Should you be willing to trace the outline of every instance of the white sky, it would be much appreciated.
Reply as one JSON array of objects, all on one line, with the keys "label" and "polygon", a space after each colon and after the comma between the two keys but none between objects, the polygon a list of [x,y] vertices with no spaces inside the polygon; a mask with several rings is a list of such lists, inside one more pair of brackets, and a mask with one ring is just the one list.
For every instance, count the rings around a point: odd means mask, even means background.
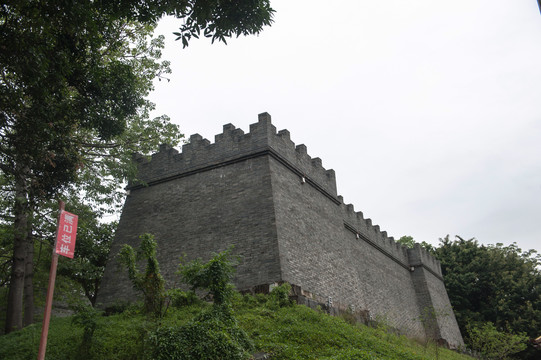
[{"label": "white sky", "polygon": [[214,135],[222,132],[222,124],[231,123],[247,132],[249,124],[257,122],[257,114],[268,111],[277,130],[288,128],[294,143],[307,145],[309,155],[322,158],[324,168],[336,170],[338,193],[391,236],[412,235],[416,241],[435,243],[446,234],[473,237],[486,244],[517,242],[522,249],[541,248],[541,16],[536,0],[464,0],[446,1],[424,0],[360,0],[356,1],[270,0],[276,12],[274,24],[259,35],[229,40],[227,45],[210,43],[209,39],[195,40],[185,50],[171,33],[179,28],[179,19],[164,19],[157,30],[169,40],[163,58],[172,61],[171,82],[157,82],[151,100],[157,104],[157,114],[168,114],[187,136],[197,132],[214,143]]}]

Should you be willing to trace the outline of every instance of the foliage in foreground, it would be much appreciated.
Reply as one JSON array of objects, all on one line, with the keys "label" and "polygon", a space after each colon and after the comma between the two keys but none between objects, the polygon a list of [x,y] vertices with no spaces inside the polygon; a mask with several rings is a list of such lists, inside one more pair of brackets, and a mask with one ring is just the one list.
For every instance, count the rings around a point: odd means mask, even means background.
[{"label": "foliage in foreground", "polygon": [[[457,354],[434,347],[421,346],[405,338],[388,333],[384,326],[374,329],[352,323],[349,318],[332,317],[325,313],[294,304],[289,299],[290,285],[286,283],[274,288],[269,295],[241,295],[233,290],[231,283],[235,263],[230,258],[231,250],[224,251],[205,263],[200,260],[181,265],[179,272],[184,283],[192,287],[190,293],[177,289],[167,292],[172,307],[156,316],[154,300],[163,301],[165,294],[155,254],[156,243],[151,234],[144,234],[138,252],[147,262],[146,273],[140,273],[135,267],[136,254],[132,248],[126,247],[120,252],[135,288],[143,292],[144,304],[132,305],[119,314],[106,317],[100,316],[96,310],[89,306],[79,308],[77,314],[69,319],[55,319],[51,326],[47,356],[56,359],[119,359],[187,360],[206,359],[240,360],[252,358],[256,351],[272,359],[384,359],[419,360],[437,358],[453,360],[465,358]],[[35,357],[39,338],[39,327],[31,326],[25,329],[0,337],[0,357],[4,359],[25,359]],[[201,301],[194,293],[205,289],[214,300],[213,304]],[[150,299],[149,289],[157,290],[155,299]]]},{"label": "foliage in foreground", "polygon": [[73,192],[84,198],[86,203],[108,210],[121,196],[118,188],[126,180],[135,180],[135,164],[131,160],[132,152],[147,154],[156,150],[158,144],[176,142],[180,136],[177,126],[169,123],[167,117],[149,118],[153,105],[146,98],[153,87],[153,80],[169,73],[169,62],[159,62],[164,37],[152,38],[153,30],[162,16],[171,15],[179,19],[180,31],[176,35],[184,47],[200,34],[225,43],[228,37],[260,33],[265,26],[271,25],[274,11],[267,0],[219,1],[210,0],[160,1],[101,1],[7,0],[0,7],[0,65],[2,72],[0,80],[0,206],[3,210],[0,223],[11,228],[8,234],[1,229],[2,235],[9,235],[11,246],[0,248],[1,255],[6,254],[11,260],[0,271],[0,275],[7,273],[8,281],[1,279],[9,288],[6,304],[5,332],[10,332],[34,322],[33,251],[36,233],[41,232],[37,221],[47,212],[47,203],[54,198],[63,198]]},{"label": "foliage in foreground", "polygon": [[471,344],[472,348],[480,352],[486,359],[507,359],[510,355],[518,353],[526,349],[528,338],[524,333],[517,335],[499,331],[496,328],[492,323],[488,322],[478,328],[473,326],[468,328],[468,337]]},{"label": "foliage in foreground", "polygon": [[204,310],[188,323],[182,326],[163,326],[159,328],[149,336],[152,347],[152,359],[158,360],[181,359],[191,360],[202,359],[250,359],[250,351],[253,350],[253,345],[246,333],[240,328],[229,304],[215,304],[209,308]]},{"label": "foliage in foreground", "polygon": [[[440,359],[447,360],[463,360],[471,358],[442,348],[436,351],[434,346],[424,347],[404,337],[388,333],[381,328],[370,328],[363,325],[352,325],[338,317],[332,317],[321,311],[315,311],[300,305],[283,304],[281,308],[276,296],[256,296],[235,294],[232,309],[240,327],[254,343],[253,353],[260,352],[268,354],[270,359],[379,359],[424,360]],[[156,347],[176,336],[183,327],[196,334],[198,329],[207,326],[203,318],[213,311],[211,305],[203,302],[176,308],[170,308],[159,324],[151,321],[136,307],[130,307],[125,313],[104,317],[98,317],[90,349],[84,357],[78,349],[83,340],[83,330],[68,318],[54,318],[51,325],[47,353],[47,357],[53,359],[107,359],[116,360],[139,359],[154,359]],[[0,337],[0,358],[8,360],[36,358],[40,331],[39,326],[33,325],[22,330]],[[215,333],[210,335],[229,339],[233,334],[222,324]],[[168,359],[205,359],[209,356],[198,356],[195,348],[192,357],[184,357],[173,351]],[[239,357],[229,357],[229,359],[247,358],[239,353]],[[220,349],[209,349],[217,354]]]},{"label": "foliage in foreground", "polygon": [[[250,357],[249,351],[253,350],[253,345],[244,331],[239,327],[231,306],[234,288],[231,283],[235,268],[236,262],[231,259],[231,248],[213,256],[206,264],[199,259],[180,265],[178,273],[184,283],[191,286],[191,292],[184,292],[179,289],[172,289],[166,293],[164,286],[164,280],[160,273],[156,253],[157,244],[152,234],[143,234],[137,255],[131,246],[125,244],[119,255],[120,262],[126,269],[135,289],[141,291],[144,296],[144,312],[156,319],[164,316],[163,308],[167,301],[175,305],[190,304],[196,297],[195,290],[208,291],[214,303],[209,309],[204,309],[188,323],[184,325],[161,326],[149,333],[151,359],[199,359],[203,358],[222,359],[246,359]],[[138,271],[135,261],[145,259],[147,263],[144,274]],[[166,294],[172,297],[166,300]]]},{"label": "foliage in foreground", "polygon": [[183,282],[191,286],[192,291],[204,289],[208,289],[210,297],[215,304],[230,304],[234,291],[234,287],[231,282],[236,266],[240,260],[238,257],[232,259],[232,247],[215,255],[207,262],[203,263],[200,258],[186,264],[180,264],[178,274],[180,275]]}]

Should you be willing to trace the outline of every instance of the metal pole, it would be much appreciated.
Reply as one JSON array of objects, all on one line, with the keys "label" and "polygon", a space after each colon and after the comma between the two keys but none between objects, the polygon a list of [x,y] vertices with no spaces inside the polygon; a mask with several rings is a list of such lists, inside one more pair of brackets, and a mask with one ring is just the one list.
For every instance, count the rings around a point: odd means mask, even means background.
[{"label": "metal pole", "polygon": [[[39,350],[37,360],[45,360],[45,355],[47,342],[48,332],[52,306],[54,289],[55,283],[58,260],[58,255],[56,252],[56,235],[55,239],[55,243],[53,247],[51,264],[49,280],[43,321],[42,328]],[[61,212],[65,209],[65,203],[61,200],[59,200],[59,213],[57,225],[57,236],[60,217]]]}]

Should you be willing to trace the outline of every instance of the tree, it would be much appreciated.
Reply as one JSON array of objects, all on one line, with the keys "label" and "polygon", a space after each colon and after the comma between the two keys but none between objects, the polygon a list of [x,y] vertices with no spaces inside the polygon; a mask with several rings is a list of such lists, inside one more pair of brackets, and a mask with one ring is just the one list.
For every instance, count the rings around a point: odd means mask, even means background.
[{"label": "tree", "polygon": [[9,181],[13,194],[14,241],[12,267],[8,300],[6,331],[21,327],[22,299],[30,239],[28,235],[31,231],[32,217],[40,203],[59,192],[68,184],[76,179],[77,170],[86,163],[81,151],[85,140],[90,134],[104,140],[109,140],[122,133],[128,120],[137,114],[138,109],[145,105],[143,97],[148,93],[149,85],[144,86],[130,64],[123,61],[113,54],[123,47],[123,42],[118,40],[118,34],[124,32],[125,26],[115,22],[112,17],[102,16],[95,25],[103,29],[98,32],[85,32],[73,23],[86,22],[89,15],[96,16],[96,9],[74,5],[60,12],[54,4],[29,1],[6,5],[2,8],[2,53],[0,57],[3,73],[0,94],[0,134],[2,141],[0,148],[2,172]]},{"label": "tree", "polygon": [[403,235],[399,240],[398,238],[397,243],[399,243],[407,247],[408,248],[413,248],[415,244],[415,242],[412,236]]},{"label": "tree", "polygon": [[[153,28],[133,23],[116,23],[110,19],[103,24],[107,37],[71,50],[62,45],[63,37],[72,35],[80,42],[89,41],[85,37],[73,35],[67,21],[61,28],[47,28],[41,21],[27,26],[32,30],[32,26],[45,29],[48,34],[58,36],[48,48],[29,41],[28,47],[36,46],[35,52],[51,52],[67,64],[65,69],[49,66],[50,60],[44,59],[47,74],[42,74],[42,80],[50,85],[49,93],[40,92],[37,83],[28,83],[24,69],[6,67],[8,75],[4,77],[2,103],[3,126],[1,133],[6,141],[2,143],[2,170],[13,196],[13,254],[6,320],[6,332],[21,326],[22,294],[31,292],[31,256],[32,242],[30,237],[34,215],[49,197],[59,194],[76,181],[78,174],[88,174],[100,164],[106,164],[104,160],[96,162],[97,157],[107,155],[99,145],[116,141],[125,131],[127,120],[137,121],[141,113],[148,112],[149,103],[143,99],[151,88],[150,76],[146,73],[167,70],[167,64],[158,64],[151,50],[137,53],[139,49],[137,42],[128,54],[125,50],[133,39],[143,39]],[[18,95],[25,100],[19,104],[13,104],[9,97]],[[32,308],[32,294],[25,295],[25,307]],[[4,23],[16,22],[14,17],[7,16]],[[15,105],[26,110],[16,112]],[[90,141],[98,138],[98,147]],[[62,70],[68,74],[55,75]],[[89,154],[93,147],[99,150]],[[82,172],[77,170],[82,167],[86,169]],[[95,189],[105,189],[102,185]],[[94,176],[94,181],[101,180]],[[28,19],[21,17],[22,22]]]},{"label": "tree", "polygon": [[70,202],[69,211],[77,214],[79,218],[77,234],[76,249],[73,259],[62,258],[59,262],[58,267],[58,275],[67,277],[80,284],[85,296],[90,302],[92,306],[95,306],[97,296],[107,261],[111,245],[117,225],[115,221],[108,223],[101,223],[97,214],[88,206],[83,204],[78,204],[75,208],[74,202]]},{"label": "tree", "polygon": [[[408,248],[413,248],[416,243],[413,237],[405,235],[406,236],[403,236],[395,242],[399,243]],[[419,244],[424,248],[429,251],[433,251],[434,247],[430,244],[424,241]]]},{"label": "tree", "polygon": [[468,338],[473,349],[480,352],[486,359],[508,359],[510,355],[516,354],[526,349],[528,337],[523,334],[516,335],[498,331],[491,322],[486,322],[482,327],[468,326]]},{"label": "tree", "polygon": [[271,25],[273,12],[267,0],[232,2],[220,2],[208,0],[116,1],[75,1],[13,0],[4,2],[0,7],[0,177],[8,184],[3,190],[11,193],[9,217],[13,230],[13,242],[6,325],[6,332],[22,327],[23,298],[25,271],[28,264],[33,218],[37,207],[46,200],[57,195],[79,177],[81,168],[88,167],[90,163],[103,160],[95,149],[104,150],[113,159],[116,148],[122,146],[110,141],[122,135],[133,120],[148,113],[150,104],[143,99],[151,89],[153,79],[160,76],[167,65],[156,62],[157,53],[153,53],[152,45],[138,54],[137,39],[143,39],[142,34],[151,33],[158,19],[164,15],[173,15],[184,21],[178,36],[186,47],[189,40],[203,32],[205,36],[225,42],[225,38],[234,35],[259,33],[265,25]]},{"label": "tree", "polygon": [[541,258],[535,250],[523,251],[514,243],[508,246],[501,244],[482,246],[474,239],[466,240],[458,236],[453,241],[447,236],[440,240],[440,245],[434,251],[435,256],[440,260],[447,290],[461,331],[465,334],[468,326],[482,327],[485,323],[490,322],[494,324],[496,330],[516,334],[524,333],[533,338],[539,336],[538,332],[541,327]]}]

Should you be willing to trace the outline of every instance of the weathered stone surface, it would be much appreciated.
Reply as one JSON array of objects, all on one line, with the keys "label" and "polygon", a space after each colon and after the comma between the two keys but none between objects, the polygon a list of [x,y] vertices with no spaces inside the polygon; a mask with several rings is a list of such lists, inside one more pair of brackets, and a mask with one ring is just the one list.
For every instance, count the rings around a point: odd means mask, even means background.
[{"label": "weathered stone surface", "polygon": [[[235,284],[239,290],[262,289],[286,281],[294,286],[295,296],[301,303],[331,305],[330,313],[354,308],[372,320],[384,321],[412,337],[442,339],[455,347],[463,343],[443,282],[439,262],[422,248],[406,249],[386,233],[337,195],[334,171],[323,168],[321,158],[310,158],[304,145],[295,146],[287,130],[277,131],[265,112],[246,134],[230,124],[224,125],[224,132],[216,136],[214,143],[194,134],[180,152],[165,145],[149,161],[139,157],[139,177],[146,185],[131,184],[111,253],[116,255],[123,244],[138,245],[138,236],[146,232],[154,234],[158,242],[158,257],[163,275],[170,287],[178,283],[176,272],[180,257],[209,259],[213,252],[220,252],[234,244],[234,254],[240,254],[243,259],[237,270]],[[135,299],[135,294],[124,271],[119,271],[114,255],[107,266],[98,301],[105,305],[121,300]]]}]

